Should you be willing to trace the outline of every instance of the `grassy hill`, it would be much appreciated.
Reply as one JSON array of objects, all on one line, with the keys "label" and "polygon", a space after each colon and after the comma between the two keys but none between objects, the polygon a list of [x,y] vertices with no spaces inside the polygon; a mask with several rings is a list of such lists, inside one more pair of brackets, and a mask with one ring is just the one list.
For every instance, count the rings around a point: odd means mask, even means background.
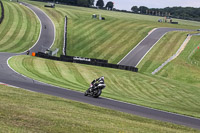
[{"label": "grassy hill", "polygon": [[166,132],[187,133],[195,133],[199,132],[198,130],[163,122],[148,119],[132,115],[98,107],[87,104],[82,103],[42,94],[26,91],[22,89],[9,87],[0,84],[0,129],[1,133],[6,133],[11,132],[20,133],[35,132],[39,133],[46,132],[50,133],[59,132],[92,132],[90,133],[99,132],[146,132],[151,133],[155,132],[160,133]]},{"label": "grassy hill", "polygon": [[[55,8],[46,8],[43,6],[47,3],[31,1],[27,1],[30,3],[39,7],[47,13],[51,17],[54,22],[56,26],[56,34],[57,36],[55,44],[53,48],[54,49],[57,47],[62,49],[63,39],[63,33],[64,17],[68,15],[68,42],[67,51],[68,55],[106,59],[111,63],[117,63],[135,46],[147,35],[149,31],[156,27],[171,27],[191,29],[197,29],[200,23],[191,21],[179,20],[173,20],[179,22],[179,25],[175,25],[167,23],[159,23],[156,21],[162,17],[133,14],[117,12],[87,8],[62,5],[57,4]],[[95,19],[92,19],[92,14],[96,14],[104,17],[107,19],[104,21],[99,20]]]},{"label": "grassy hill", "polygon": [[39,21],[36,17],[33,12],[28,9],[24,6],[18,4],[18,3],[6,1],[4,0],[2,1],[4,5],[5,15],[4,20],[0,26],[0,52],[23,52],[31,47],[37,40],[39,35],[40,25]]}]

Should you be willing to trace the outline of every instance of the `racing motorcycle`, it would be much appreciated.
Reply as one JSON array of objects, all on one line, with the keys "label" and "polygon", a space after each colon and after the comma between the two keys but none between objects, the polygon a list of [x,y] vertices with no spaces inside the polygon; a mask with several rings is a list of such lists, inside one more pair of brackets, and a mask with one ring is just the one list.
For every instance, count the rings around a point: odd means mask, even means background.
[{"label": "racing motorcycle", "polygon": [[89,88],[85,91],[84,95],[87,96],[91,96],[95,98],[97,98],[101,95],[102,91],[106,86],[106,84],[96,83],[95,83],[94,79],[91,83]]}]

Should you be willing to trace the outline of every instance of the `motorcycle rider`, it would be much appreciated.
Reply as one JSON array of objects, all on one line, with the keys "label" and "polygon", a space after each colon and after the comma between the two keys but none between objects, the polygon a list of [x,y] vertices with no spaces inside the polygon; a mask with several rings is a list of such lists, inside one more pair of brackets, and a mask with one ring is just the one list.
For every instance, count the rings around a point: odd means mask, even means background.
[{"label": "motorcycle rider", "polygon": [[97,85],[98,86],[100,84],[104,84],[104,76],[101,76],[101,77],[94,80],[92,82],[93,85],[90,91],[93,91]]}]

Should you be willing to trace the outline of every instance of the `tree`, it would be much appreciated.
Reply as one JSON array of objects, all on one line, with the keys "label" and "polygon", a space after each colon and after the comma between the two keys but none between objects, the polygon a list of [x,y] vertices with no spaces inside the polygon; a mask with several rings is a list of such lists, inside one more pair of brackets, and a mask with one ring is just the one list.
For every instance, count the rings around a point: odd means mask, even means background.
[{"label": "tree", "polygon": [[97,7],[102,8],[104,7],[104,1],[102,0],[98,0],[96,4]]},{"label": "tree", "polygon": [[88,0],[90,6],[93,6],[94,4],[94,0]]},{"label": "tree", "polygon": [[113,2],[109,1],[108,3],[107,1],[106,7],[108,10],[112,10],[114,6]]},{"label": "tree", "polygon": [[148,8],[144,6],[140,6],[139,9],[139,10],[141,14],[145,14],[146,12],[147,9],[148,11]]},{"label": "tree", "polygon": [[87,0],[77,0],[77,5],[80,6],[89,7],[89,1]]},{"label": "tree", "polygon": [[137,13],[138,13],[138,7],[136,6],[134,6],[131,8],[132,12]]}]

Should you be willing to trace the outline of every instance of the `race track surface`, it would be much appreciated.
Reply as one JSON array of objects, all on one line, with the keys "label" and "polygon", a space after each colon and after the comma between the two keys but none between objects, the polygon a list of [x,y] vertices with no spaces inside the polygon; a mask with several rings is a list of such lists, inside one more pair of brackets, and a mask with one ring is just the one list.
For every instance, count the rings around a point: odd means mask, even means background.
[{"label": "race track surface", "polygon": [[[112,99],[102,98],[94,99],[96,98],[86,97],[83,94],[83,93],[65,89],[58,87],[53,86],[43,83],[34,80],[23,76],[15,72],[11,69],[9,67],[7,63],[7,60],[11,57],[17,55],[26,54],[24,53],[19,54],[7,53],[0,53],[0,82],[21,88],[31,91],[37,92],[69,99],[86,103],[107,108],[124,112],[145,117],[158,120],[169,122],[177,124],[183,125],[194,128],[200,129],[200,119],[190,117],[176,114],[157,110],[136,105],[122,102],[113,100]],[[53,24],[49,18],[39,9],[35,7],[28,4],[24,4],[33,10],[37,15],[40,18],[42,26],[41,35],[38,41],[34,47],[32,47],[31,52],[36,52],[40,51],[44,52],[47,48],[51,47],[54,41],[54,35],[55,37],[54,31],[55,29]],[[156,31],[156,33],[158,32],[163,34],[168,31],[173,30],[171,29],[161,29],[161,32],[160,30]],[[153,31],[151,38],[153,43],[154,42],[156,41],[154,37],[156,36],[154,32]],[[142,49],[141,45],[139,49]],[[46,26],[46,28],[43,27]],[[123,63],[125,63],[124,60]]]},{"label": "race track surface", "polygon": [[139,63],[144,57],[151,49],[165,34],[170,31],[189,31],[184,29],[167,28],[158,28],[156,29],[143,40],[132,50],[117,64],[122,65],[123,65],[136,67]]}]

